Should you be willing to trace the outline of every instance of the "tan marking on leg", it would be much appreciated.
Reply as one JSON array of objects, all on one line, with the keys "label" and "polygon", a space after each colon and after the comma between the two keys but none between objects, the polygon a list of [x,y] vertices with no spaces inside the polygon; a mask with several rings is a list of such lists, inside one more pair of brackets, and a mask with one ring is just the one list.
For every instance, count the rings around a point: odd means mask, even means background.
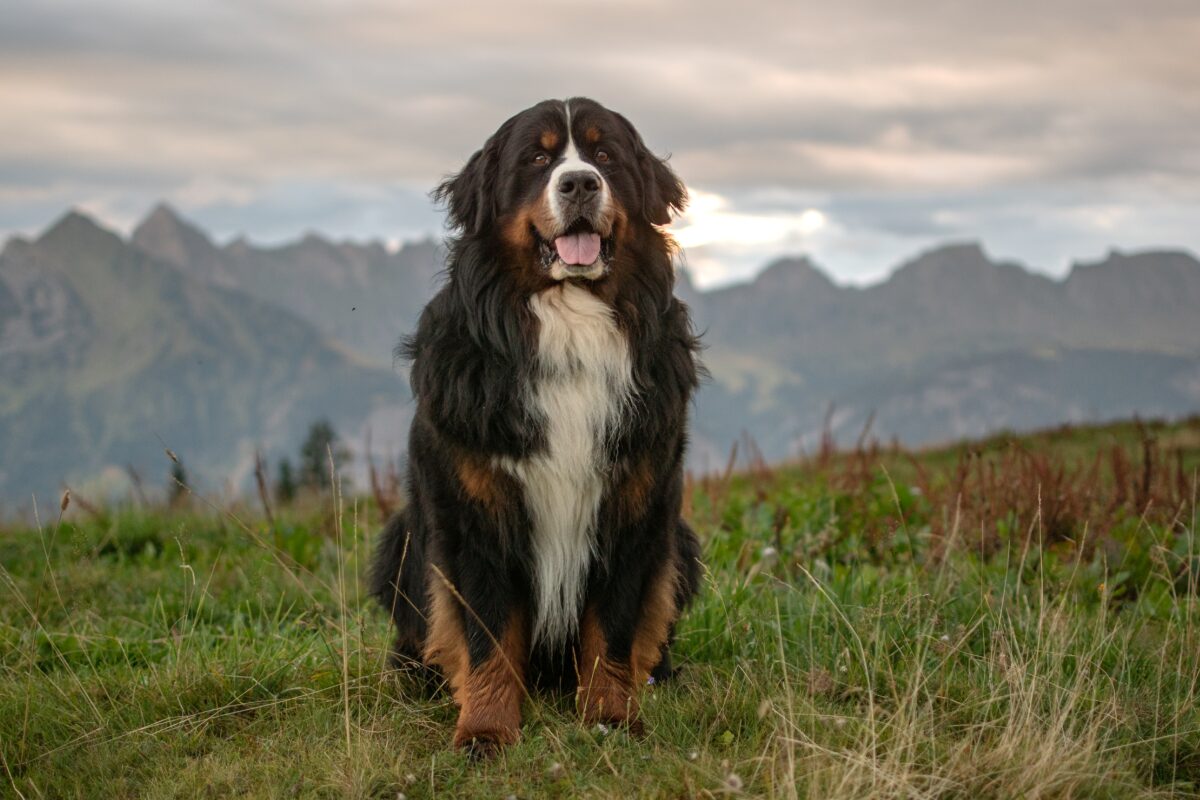
[{"label": "tan marking on leg", "polygon": [[671,624],[676,621],[679,611],[676,605],[678,573],[675,563],[672,559],[666,563],[659,575],[652,579],[644,598],[639,622],[635,631],[631,653],[632,674],[634,685],[639,687],[645,685],[654,667],[659,663],[662,647],[667,641]]},{"label": "tan marking on leg", "polygon": [[456,701],[462,704],[459,695],[465,683],[469,664],[469,657],[458,603],[440,577],[436,575],[431,578],[429,586],[430,607],[427,635],[423,655],[425,662],[438,667],[450,685]]},{"label": "tan marking on leg", "polygon": [[608,658],[607,644],[594,609],[589,606],[581,622],[578,674],[577,705],[586,723],[607,722],[630,725],[631,730],[640,731],[638,696],[661,657],[661,648],[667,642],[670,626],[679,617],[675,599],[679,573],[673,561],[668,561],[658,575],[652,578],[643,599],[639,621],[635,629],[629,662],[623,663]]},{"label": "tan marking on leg", "polygon": [[469,747],[478,755],[490,755],[502,746],[514,743],[519,737],[521,718],[521,702],[525,693],[525,672],[528,653],[528,626],[524,613],[514,613],[509,620],[492,655],[481,664],[469,671],[461,692],[455,693],[461,708],[454,735],[454,746]]},{"label": "tan marking on leg", "polygon": [[594,610],[590,607],[581,619],[579,661],[577,665],[578,686],[576,696],[577,707],[586,724],[600,723],[629,724],[634,730],[639,729],[637,697],[629,664],[609,659],[607,642]]}]

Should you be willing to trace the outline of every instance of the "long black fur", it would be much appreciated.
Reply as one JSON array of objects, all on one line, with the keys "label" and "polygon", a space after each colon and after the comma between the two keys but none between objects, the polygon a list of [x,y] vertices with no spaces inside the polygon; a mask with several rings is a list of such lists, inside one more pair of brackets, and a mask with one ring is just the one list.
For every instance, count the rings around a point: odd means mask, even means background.
[{"label": "long black fur", "polygon": [[[529,283],[511,266],[514,254],[499,232],[505,212],[532,194],[520,166],[520,141],[546,103],[508,120],[464,168],[437,191],[460,235],[450,242],[447,281],[422,314],[416,332],[399,346],[397,355],[411,362],[411,382],[417,405],[409,440],[407,508],[384,528],[373,569],[371,591],[391,614],[397,630],[395,653],[399,663],[419,663],[427,632],[428,588],[437,568],[472,608],[461,619],[472,666],[485,660],[514,608],[531,609],[534,596],[529,513],[517,495],[498,517],[466,498],[455,467],[462,454],[523,460],[545,447],[544,423],[528,404],[526,388],[534,378],[538,325],[529,308]],[[627,656],[648,585],[670,560],[679,574],[676,602],[682,610],[699,586],[699,545],[693,532],[680,518],[688,405],[698,380],[697,345],[686,306],[674,296],[670,246],[656,225],[664,224],[685,201],[683,186],[663,161],[651,154],[627,120],[592,104],[617,120],[619,142],[613,143],[627,167],[609,179],[630,215],[625,240],[604,291],[630,347],[634,397],[606,449],[614,478],[637,463],[651,465],[649,501],[635,518],[624,518],[613,481],[601,503],[597,523],[598,554],[589,568],[585,600],[601,610],[600,622],[614,657]],[[530,682],[568,686],[574,682],[572,646],[566,652],[547,650],[531,653]],[[666,678],[672,669],[666,645],[654,678]]]}]

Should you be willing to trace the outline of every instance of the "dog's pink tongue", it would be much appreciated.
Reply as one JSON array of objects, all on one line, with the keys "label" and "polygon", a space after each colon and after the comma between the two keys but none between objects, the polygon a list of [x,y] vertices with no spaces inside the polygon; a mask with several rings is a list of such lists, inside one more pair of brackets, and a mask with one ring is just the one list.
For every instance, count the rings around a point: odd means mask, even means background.
[{"label": "dog's pink tongue", "polygon": [[585,233],[566,234],[555,239],[555,246],[560,259],[567,265],[588,265],[594,263],[599,255],[601,244],[601,237],[596,233]]}]

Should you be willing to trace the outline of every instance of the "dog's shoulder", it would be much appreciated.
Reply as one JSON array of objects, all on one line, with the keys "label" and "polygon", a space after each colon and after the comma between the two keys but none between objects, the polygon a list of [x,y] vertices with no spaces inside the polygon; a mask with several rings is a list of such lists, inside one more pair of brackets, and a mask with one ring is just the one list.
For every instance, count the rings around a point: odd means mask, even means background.
[{"label": "dog's shoulder", "polygon": [[423,310],[416,331],[404,340],[398,349],[399,356],[410,364],[410,381],[419,416],[431,422],[430,429],[456,443],[479,452],[513,455],[527,451],[536,435],[523,412],[522,386],[530,369],[530,355],[519,320],[503,318],[510,306],[484,302],[474,306],[462,301],[462,288],[451,278]]}]

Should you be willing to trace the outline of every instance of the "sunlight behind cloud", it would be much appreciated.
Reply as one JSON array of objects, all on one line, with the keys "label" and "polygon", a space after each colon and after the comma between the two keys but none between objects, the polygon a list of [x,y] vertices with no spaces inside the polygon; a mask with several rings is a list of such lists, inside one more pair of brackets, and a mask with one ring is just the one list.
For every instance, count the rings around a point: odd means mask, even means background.
[{"label": "sunlight behind cloud", "polygon": [[698,286],[706,288],[748,279],[772,258],[782,254],[810,251],[814,241],[835,228],[826,212],[798,201],[794,209],[745,211],[737,210],[730,199],[717,193],[689,187],[689,206],[671,228],[672,237],[684,248],[689,271]]},{"label": "sunlight behind cloud", "polygon": [[826,227],[829,221],[823,212],[815,208],[807,208],[794,213],[777,212],[755,214],[736,212],[725,197],[718,194],[690,188],[688,209],[676,222],[670,231],[677,242],[685,248],[712,245],[742,246],[792,242],[810,236]]}]

